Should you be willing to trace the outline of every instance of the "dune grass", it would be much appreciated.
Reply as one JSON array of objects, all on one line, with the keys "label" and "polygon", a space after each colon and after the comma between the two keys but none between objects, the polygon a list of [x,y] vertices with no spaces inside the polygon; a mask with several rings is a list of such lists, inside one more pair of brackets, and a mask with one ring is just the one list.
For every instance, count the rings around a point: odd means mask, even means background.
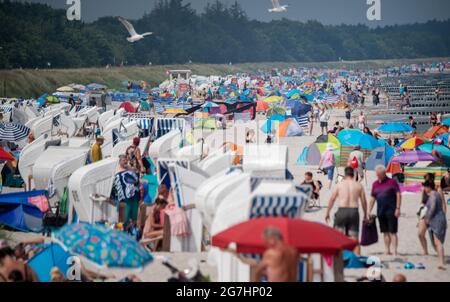
[{"label": "dune grass", "polygon": [[428,58],[430,59],[400,60],[347,61],[341,62],[307,63],[252,63],[231,65],[225,64],[218,65],[208,64],[165,65],[142,66],[103,68],[59,69],[47,69],[35,70],[27,69],[5,70],[0,70],[0,96],[7,97],[35,98],[46,92],[53,92],[59,87],[72,83],[78,83],[82,84],[97,83],[106,85],[110,88],[115,89],[123,88],[121,83],[125,80],[138,81],[145,81],[153,86],[158,84],[167,79],[166,71],[173,69],[188,69],[192,70],[193,74],[202,75],[223,75],[239,73],[251,73],[260,70],[269,70],[273,68],[306,67],[326,68],[357,69],[381,68],[396,65],[426,62],[448,61],[448,58]]}]

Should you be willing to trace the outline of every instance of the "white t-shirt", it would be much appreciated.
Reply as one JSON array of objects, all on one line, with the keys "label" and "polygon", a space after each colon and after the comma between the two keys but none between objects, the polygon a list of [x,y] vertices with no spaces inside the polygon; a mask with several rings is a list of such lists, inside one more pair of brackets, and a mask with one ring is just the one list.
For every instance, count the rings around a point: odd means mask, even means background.
[{"label": "white t-shirt", "polygon": [[328,121],[330,118],[330,113],[327,111],[325,111],[321,113],[320,116],[320,122],[328,122]]}]

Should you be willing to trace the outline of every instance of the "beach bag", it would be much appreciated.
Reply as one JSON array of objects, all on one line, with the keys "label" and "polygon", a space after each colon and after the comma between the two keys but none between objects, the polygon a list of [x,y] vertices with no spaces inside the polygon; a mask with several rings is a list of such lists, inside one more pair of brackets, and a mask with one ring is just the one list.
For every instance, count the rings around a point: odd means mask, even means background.
[{"label": "beach bag", "polygon": [[355,157],[357,156],[354,156],[350,163],[350,167],[354,168],[352,169],[357,169],[359,167],[359,163],[357,158]]},{"label": "beach bag", "polygon": [[361,246],[369,246],[378,242],[378,232],[375,217],[371,217],[369,221],[367,223],[363,223],[362,228],[361,240],[360,242]]}]

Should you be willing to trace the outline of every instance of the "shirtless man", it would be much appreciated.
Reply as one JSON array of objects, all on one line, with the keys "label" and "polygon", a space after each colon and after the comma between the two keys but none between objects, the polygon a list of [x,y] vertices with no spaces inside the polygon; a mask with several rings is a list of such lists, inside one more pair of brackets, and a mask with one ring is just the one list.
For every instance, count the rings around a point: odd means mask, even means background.
[{"label": "shirtless man", "polygon": [[237,255],[241,261],[252,266],[255,278],[251,281],[259,282],[262,276],[266,276],[269,283],[270,282],[296,282],[297,278],[299,257],[298,252],[293,248],[287,245],[283,241],[283,237],[278,229],[271,227],[267,227],[264,231],[263,236],[267,246],[267,250],[264,252],[262,260],[259,262],[255,262],[254,260],[245,258],[239,255]]},{"label": "shirtless man", "polygon": [[[361,184],[354,180],[354,169],[348,166],[345,170],[345,177],[343,181],[338,184],[331,197],[328,206],[325,218],[328,223],[330,219],[330,213],[336,200],[339,199],[339,208],[335,215],[334,227],[346,235],[351,237],[359,242],[359,200],[360,200],[364,216],[364,221],[368,220],[367,213],[367,203],[364,190]],[[356,247],[354,252],[359,255],[360,253],[360,246]]]}]

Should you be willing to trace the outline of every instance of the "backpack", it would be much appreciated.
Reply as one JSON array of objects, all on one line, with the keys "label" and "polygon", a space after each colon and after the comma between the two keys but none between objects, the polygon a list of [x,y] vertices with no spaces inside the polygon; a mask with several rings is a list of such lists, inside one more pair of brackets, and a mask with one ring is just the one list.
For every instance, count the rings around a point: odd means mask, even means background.
[{"label": "backpack", "polygon": [[357,156],[354,156],[351,161],[350,163],[350,167],[354,168],[352,169],[357,169],[359,167],[359,163],[357,158],[355,157]]}]

